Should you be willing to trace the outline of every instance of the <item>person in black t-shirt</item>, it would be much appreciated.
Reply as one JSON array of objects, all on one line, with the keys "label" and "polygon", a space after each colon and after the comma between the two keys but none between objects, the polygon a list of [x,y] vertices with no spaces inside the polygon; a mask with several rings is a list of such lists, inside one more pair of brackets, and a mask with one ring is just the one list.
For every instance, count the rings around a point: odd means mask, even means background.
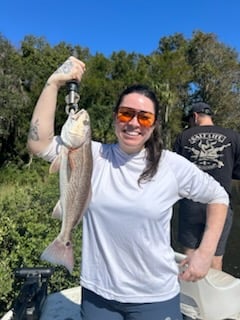
[{"label": "person in black t-shirt", "polygon": [[[174,144],[173,150],[197,165],[198,167],[212,176],[223,186],[228,193],[231,201],[231,185],[232,179],[240,180],[240,136],[236,131],[215,125],[212,118],[213,113],[209,105],[200,101],[192,106],[186,118],[191,126],[178,135]],[[185,253],[189,253],[198,247],[201,241],[202,236],[206,227],[205,223],[206,219],[206,205],[191,201],[183,198],[179,203],[178,241],[184,246]],[[212,268],[222,270],[223,256],[225,252],[226,245],[231,229],[233,217],[232,207],[230,204],[224,229],[220,238],[216,252],[212,262]]]}]

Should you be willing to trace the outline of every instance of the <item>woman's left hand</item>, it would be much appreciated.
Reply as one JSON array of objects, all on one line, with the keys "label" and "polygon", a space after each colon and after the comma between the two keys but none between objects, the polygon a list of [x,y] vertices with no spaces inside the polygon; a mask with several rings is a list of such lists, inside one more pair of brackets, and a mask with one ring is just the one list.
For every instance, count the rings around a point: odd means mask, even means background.
[{"label": "woman's left hand", "polygon": [[194,282],[200,280],[206,276],[211,265],[212,256],[207,255],[203,253],[198,249],[194,251],[183,260],[181,262],[179,265],[180,271],[179,276],[179,280],[190,281]]}]

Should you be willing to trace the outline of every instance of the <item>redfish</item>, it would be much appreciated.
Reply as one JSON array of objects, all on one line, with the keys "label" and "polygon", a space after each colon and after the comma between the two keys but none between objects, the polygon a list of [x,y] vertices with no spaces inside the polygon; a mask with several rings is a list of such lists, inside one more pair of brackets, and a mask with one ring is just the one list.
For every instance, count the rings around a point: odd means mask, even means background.
[{"label": "redfish", "polygon": [[72,241],[72,234],[73,230],[80,222],[88,206],[91,195],[91,184],[92,168],[93,164],[91,146],[91,134],[90,119],[86,110],[82,109],[77,114],[71,111],[66,122],[62,128],[61,134],[61,138],[63,142],[60,153],[53,162],[50,167],[50,172],[55,172],[59,171],[60,198],[53,211],[53,216],[62,219],[62,223],[60,232],[56,238],[44,251],[41,256],[41,259],[56,264],[65,266],[71,274],[74,266],[74,253]]}]

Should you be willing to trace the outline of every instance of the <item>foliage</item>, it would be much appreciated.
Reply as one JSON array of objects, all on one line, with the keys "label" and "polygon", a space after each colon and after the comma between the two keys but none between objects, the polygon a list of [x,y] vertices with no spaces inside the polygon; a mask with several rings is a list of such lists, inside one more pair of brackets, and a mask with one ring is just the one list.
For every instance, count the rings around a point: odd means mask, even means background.
[{"label": "foliage", "polygon": [[[58,198],[58,177],[55,175],[48,175],[48,166],[42,166],[40,170],[38,163],[36,167],[33,163],[30,168],[26,168],[19,170],[14,167],[7,168],[6,179],[4,185],[0,185],[1,190],[6,189],[0,200],[0,213],[1,217],[0,234],[0,244],[1,248],[0,257],[0,310],[6,311],[11,308],[13,303],[19,291],[19,287],[18,282],[14,281],[14,269],[22,267],[27,267],[50,266],[48,263],[40,260],[40,255],[45,248],[57,235],[60,232],[61,222],[52,218],[51,215],[52,210]],[[76,230],[74,234],[75,256],[75,268],[72,276],[62,267],[56,266],[55,271],[50,280],[49,291],[54,292],[70,287],[79,285],[79,270],[81,250],[81,224]],[[14,181],[9,178],[14,176]],[[3,176],[3,172],[0,172],[0,176]]]},{"label": "foliage", "polygon": [[191,98],[194,101],[202,100],[208,103],[213,107],[216,118],[217,121],[228,127],[238,128],[237,120],[237,115],[240,115],[239,93],[240,73],[238,57],[236,51],[218,42],[214,34],[205,34],[199,31],[194,34],[193,39],[189,42],[188,51],[188,59],[193,71],[192,85],[195,89]]},{"label": "foliage", "polygon": [[10,44],[7,40],[0,36],[0,46],[1,52],[0,59],[1,63],[0,72],[0,125],[0,164],[4,162],[5,160],[10,158],[16,161],[23,157],[24,157],[24,140],[18,138],[22,136],[26,137],[26,121],[20,123],[20,119],[23,119],[24,111],[29,99],[26,93],[22,89],[21,77],[22,67],[21,59],[16,50]]},{"label": "foliage", "polygon": [[[90,111],[93,128],[93,136],[102,141],[114,141],[112,128],[109,124],[111,117],[106,116],[106,111],[114,105],[120,91],[127,86],[133,83],[140,82],[150,85],[157,93],[161,107],[163,140],[169,149],[176,135],[182,128],[181,115],[184,108],[194,101],[204,101],[210,103],[215,113],[215,123],[238,129],[237,115],[240,115],[240,74],[238,56],[236,51],[219,42],[214,34],[205,34],[200,31],[196,31],[189,40],[179,33],[160,39],[157,49],[148,57],[137,53],[126,53],[125,51],[113,52],[108,59],[101,53],[91,56],[88,48],[84,48],[79,45],[73,46],[64,42],[51,46],[43,37],[25,36],[20,48],[16,49],[4,36],[0,35],[0,46],[1,50],[0,61],[0,78],[1,82],[0,97],[0,165],[15,163],[20,166],[29,161],[29,156],[26,147],[26,142],[29,125],[34,106],[46,81],[54,70],[75,51],[80,58],[86,63],[87,69],[80,86],[80,108],[84,108]],[[65,104],[65,98],[66,92],[63,87],[58,94],[58,107],[56,115],[56,133],[60,132],[62,125],[66,121]]]},{"label": "foliage", "polygon": [[[151,55],[145,56],[134,52],[129,54],[124,51],[113,52],[108,59],[102,54],[90,55],[89,49],[79,45],[73,46],[64,42],[51,46],[43,37],[25,36],[20,48],[16,48],[0,33],[0,179],[0,213],[1,217],[0,234],[1,251],[0,256],[0,311],[9,309],[17,293],[17,285],[14,281],[14,271],[15,267],[47,265],[39,257],[44,248],[59,233],[60,221],[51,219],[51,212],[58,197],[58,179],[56,175],[49,176],[47,163],[35,158],[32,163],[26,147],[26,141],[33,109],[44,85],[51,73],[75,51],[80,59],[86,63],[86,72],[80,85],[80,98],[79,107],[88,109],[91,119],[93,139],[105,142],[114,142],[115,138],[112,123],[112,111],[119,93],[128,85],[139,82],[147,84],[155,90],[160,102],[162,132],[165,145],[170,148],[178,132],[183,129],[182,111],[194,101],[203,101],[210,103],[215,114],[215,123],[238,130],[240,111],[240,75],[238,53],[233,49],[219,42],[215,35],[196,31],[189,40],[179,33],[160,39],[157,48]],[[81,225],[74,234],[76,266],[71,276],[62,267],[56,267],[55,272],[50,281],[50,292],[57,291],[70,286],[78,285],[81,241]],[[55,127],[56,135],[60,132],[62,126],[66,119],[65,106],[65,92],[64,88],[59,91]]]},{"label": "foliage", "polygon": [[92,125],[92,139],[98,141],[102,141],[103,143],[110,142],[115,142],[116,140],[113,130],[113,110],[112,106],[99,106],[97,107],[93,106],[93,108],[89,109],[89,114],[91,119],[93,119],[91,123]]}]

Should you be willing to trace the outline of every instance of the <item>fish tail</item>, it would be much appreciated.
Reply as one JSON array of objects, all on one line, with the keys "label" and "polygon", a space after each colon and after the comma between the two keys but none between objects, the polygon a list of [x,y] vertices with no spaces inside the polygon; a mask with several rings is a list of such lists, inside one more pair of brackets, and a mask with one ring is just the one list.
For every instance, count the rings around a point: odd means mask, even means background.
[{"label": "fish tail", "polygon": [[70,273],[72,273],[74,265],[74,260],[72,243],[69,241],[66,243],[62,242],[60,239],[56,238],[43,252],[41,255],[41,260],[45,260],[51,263],[59,265],[62,265],[67,268]]}]

